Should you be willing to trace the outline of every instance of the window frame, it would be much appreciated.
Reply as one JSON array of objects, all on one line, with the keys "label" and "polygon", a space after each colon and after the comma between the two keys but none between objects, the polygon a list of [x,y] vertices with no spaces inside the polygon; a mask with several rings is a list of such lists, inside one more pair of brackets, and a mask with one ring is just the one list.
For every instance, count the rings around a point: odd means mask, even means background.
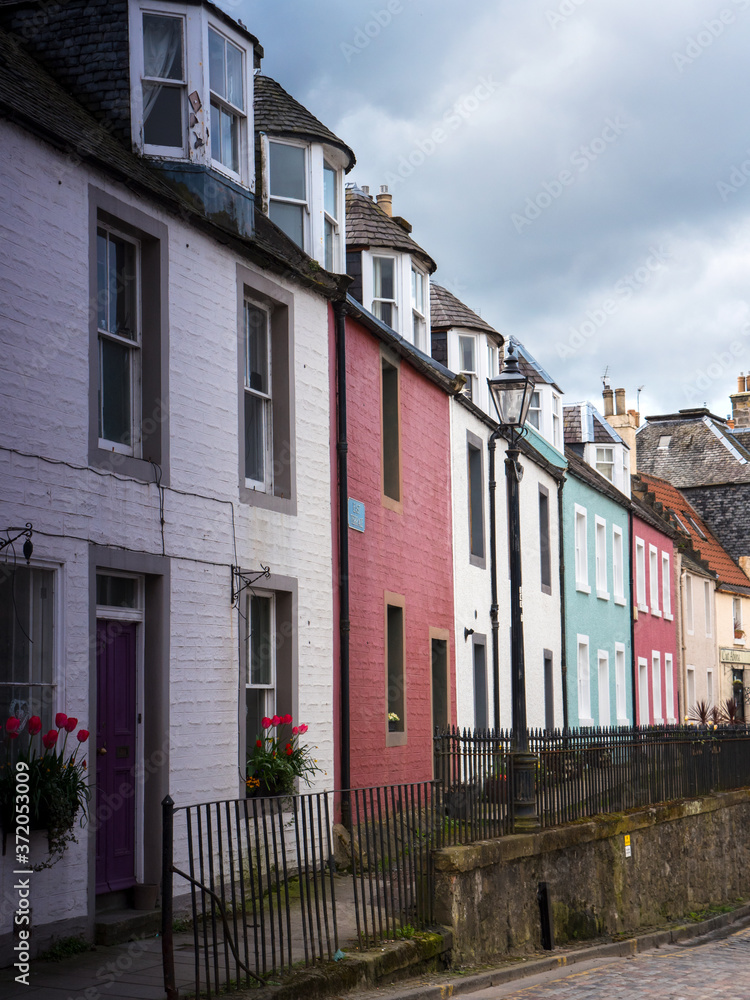
[{"label": "window frame", "polygon": [[[406,746],[408,738],[407,685],[407,649],[406,636],[407,632],[406,613],[406,600],[404,595],[384,591],[384,656],[385,706],[384,718],[385,722],[385,747]],[[391,674],[390,653],[389,612],[391,608],[401,610],[401,663],[400,667],[402,694],[399,704],[401,708],[401,714],[399,722],[402,726],[400,730],[391,732],[388,722],[388,714],[397,703],[392,701],[390,695],[390,684]]]},{"label": "window frame", "polygon": [[[159,4],[138,5],[139,45],[133,47],[137,50],[135,56],[139,72],[135,74],[140,100],[139,109],[133,108],[133,112],[140,111],[138,118],[141,123],[141,139],[140,146],[144,155],[168,159],[188,159],[189,131],[187,109],[187,95],[189,88],[188,24],[186,14]],[[143,19],[145,15],[153,15],[178,20],[181,24],[183,68],[182,81],[145,76],[145,64]],[[145,140],[145,127],[143,89],[144,83],[154,83],[180,90],[182,96],[181,105],[181,123],[182,143],[181,147],[147,144]],[[131,60],[133,55],[131,46]]]},{"label": "window frame", "polygon": [[664,716],[665,720],[668,724],[676,722],[676,714],[674,706],[674,658],[672,653],[665,652],[664,657],[664,705],[665,709]]},{"label": "window frame", "polygon": [[635,538],[635,560],[636,594],[636,605],[639,612],[649,612],[649,607],[645,602],[647,589],[646,584],[646,545],[645,540],[637,536]]},{"label": "window frame", "polygon": [[444,643],[445,653],[445,662],[439,665],[441,675],[445,674],[439,679],[445,683],[445,696],[446,730],[451,724],[451,695],[450,672],[450,630],[429,626],[428,635],[430,662],[430,688],[431,732],[434,732],[437,724],[435,718],[435,678],[436,670],[435,643]]},{"label": "window frame", "polygon": [[[594,466],[597,472],[610,483],[615,484],[615,450],[614,446],[608,445],[595,445],[595,457]],[[611,462],[600,458],[600,452],[607,452],[611,454]],[[611,468],[611,475],[607,476],[601,469],[600,466],[606,466]]]},{"label": "window frame", "polygon": [[692,665],[686,665],[686,699],[687,703],[685,707],[686,715],[696,703],[696,691],[695,682],[696,668]]},{"label": "window frame", "polygon": [[661,554],[662,592],[662,611],[664,619],[669,621],[673,621],[671,594],[671,561],[669,553],[662,550]]},{"label": "window frame", "polygon": [[654,544],[649,544],[649,588],[650,612],[652,616],[662,617],[662,612],[659,605],[659,596],[660,592],[659,581],[659,556],[658,549]]},{"label": "window frame", "polygon": [[116,450],[99,437],[99,396],[100,360],[98,309],[89,309],[89,436],[88,465],[107,469],[150,482],[154,480],[154,464],[160,468],[162,485],[169,485],[169,298],[168,227],[128,204],[89,184],[89,294],[91,303],[98,302],[97,231],[104,226],[131,240],[137,240],[140,247],[138,280],[140,301],[140,385],[136,417],[139,424],[139,454],[135,455]]},{"label": "window frame", "polygon": [[704,609],[706,634],[706,638],[713,638],[713,619],[714,617],[712,605],[710,581],[704,579]]},{"label": "window frame", "polygon": [[[277,633],[276,599],[274,592],[263,589],[248,588],[244,593],[244,633],[243,637],[244,653],[244,669],[245,709],[247,715],[247,692],[251,690],[265,691],[265,711],[260,714],[271,718],[275,714],[282,714],[276,712],[277,669],[276,664],[276,644],[274,640]],[[253,684],[250,680],[250,669],[252,656],[251,605],[254,600],[266,600],[270,602],[270,626],[269,631],[271,638],[271,679],[269,684]],[[249,740],[253,739],[254,735],[246,731],[246,743],[249,752],[250,746]],[[256,735],[262,738],[262,734]]]},{"label": "window frame", "polygon": [[663,714],[662,693],[661,656],[660,651],[652,650],[651,660],[652,672],[651,670],[653,719],[654,724],[662,724],[664,720]]},{"label": "window frame", "polygon": [[614,603],[618,605],[623,606],[627,603],[625,595],[624,584],[625,580],[624,575],[624,554],[625,550],[624,541],[624,534],[622,529],[619,525],[613,524],[612,529],[613,565],[613,589]]},{"label": "window frame", "polygon": [[[594,726],[594,720],[591,714],[590,667],[590,640],[588,635],[577,634],[576,649],[577,653],[576,664],[578,711],[579,726]],[[584,650],[586,655],[581,657]],[[585,707],[587,715],[583,712]]]},{"label": "window frame", "polygon": [[596,570],[596,593],[598,599],[607,601],[611,598],[608,586],[607,539],[606,520],[599,515],[595,515],[595,548]]},{"label": "window frame", "polygon": [[[461,392],[473,401],[475,401],[476,387],[478,380],[478,345],[476,335],[469,333],[457,333],[458,367],[459,374],[464,376],[466,383]],[[463,353],[461,345],[462,340],[470,341],[472,348],[472,356],[474,365],[473,369],[462,368],[463,358]]]},{"label": "window frame", "polygon": [[[380,406],[380,432],[381,444],[380,448],[381,468],[381,505],[399,514],[403,514],[403,471],[402,464],[401,377],[400,360],[383,346],[379,354]],[[386,436],[385,420],[391,414],[386,412],[386,400],[384,373],[395,371],[395,432],[391,430]],[[395,475],[398,480],[398,498],[386,492],[386,475],[391,476]],[[391,454],[392,447],[396,449],[397,454]]]},{"label": "window frame", "polygon": [[553,392],[552,395],[552,445],[559,451],[563,453],[564,449],[562,427],[563,426],[562,417],[562,400],[560,396]]},{"label": "window frame", "polygon": [[[588,515],[587,509],[575,503],[574,508],[575,582],[576,590],[583,593],[590,594],[591,590],[589,583],[588,551],[587,527]],[[579,532],[579,525],[582,525],[582,532]]]},{"label": "window frame", "polygon": [[[247,406],[247,396],[259,400],[263,416],[263,460],[264,474],[262,479],[255,479],[247,474],[247,460],[246,445],[244,450],[245,454],[244,484],[247,489],[267,493],[273,493],[273,360],[271,324],[272,307],[246,295],[244,299],[244,339],[245,347],[243,373],[244,388],[243,405]],[[263,314],[265,319],[266,359],[268,391],[264,393],[248,384],[249,353],[248,349],[249,331],[248,309],[254,309]],[[247,432],[247,416],[245,411],[245,443]]]},{"label": "window frame", "polygon": [[216,23],[208,19],[205,32],[205,45],[207,54],[210,50],[210,32],[212,31],[222,39],[224,43],[226,74],[226,48],[228,44],[239,50],[241,61],[241,73],[244,108],[240,108],[213,90],[211,86],[210,58],[205,58],[207,82],[204,84],[208,99],[209,130],[211,130],[211,110],[215,99],[219,108],[238,118],[238,170],[236,171],[213,156],[211,134],[206,145],[211,167],[240,183],[246,182],[247,172],[243,173],[242,165],[249,162],[248,117],[247,107],[250,94],[247,84],[247,73],[248,51],[231,39],[227,33],[219,28]]},{"label": "window frame", "polygon": [[690,573],[686,573],[685,580],[685,608],[686,630],[689,635],[694,635],[694,591],[693,578]]},{"label": "window frame", "polygon": [[[428,355],[431,353],[427,340],[427,310],[428,296],[427,275],[416,266],[412,259],[411,266],[411,284],[412,326],[412,335],[414,346]],[[419,310],[415,295],[415,287],[421,286],[422,311]],[[418,328],[421,332],[418,336]]]},{"label": "window frame", "polygon": [[[650,724],[650,706],[649,687],[648,662],[645,657],[638,657],[638,725],[642,726]],[[644,701],[645,703],[645,714],[644,711]]]},{"label": "window frame", "polygon": [[[552,592],[551,529],[550,495],[548,488],[539,482],[538,487],[539,535],[540,575],[540,586],[542,593],[551,596]],[[546,518],[544,518],[543,507],[546,508]]]},{"label": "window frame", "polygon": [[[268,217],[277,227],[281,229],[294,244],[299,246],[303,251],[308,252],[311,239],[311,208],[310,204],[311,192],[311,151],[306,143],[287,139],[266,137],[268,145],[267,155],[268,163]],[[297,199],[286,196],[273,194],[271,181],[272,173],[271,167],[272,149],[273,145],[297,148],[303,150],[303,167],[302,172],[305,188],[305,199]],[[301,245],[291,236],[272,218],[271,207],[273,203],[280,204],[298,205],[302,210],[302,241]]]},{"label": "window frame", "polygon": [[[482,569],[486,569],[486,543],[484,501],[484,443],[480,438],[471,432],[467,430],[467,465],[469,548],[469,561],[471,565]],[[478,539],[475,535],[475,514],[479,519],[479,526]],[[475,480],[478,467],[478,491],[475,495]],[[477,539],[480,545],[475,546]]]},{"label": "window frame", "polygon": [[[609,653],[607,650],[597,649],[597,669],[598,725],[609,727],[611,723],[610,675],[610,668]],[[602,689],[602,678],[603,672],[605,675],[606,685]],[[606,708],[606,721],[604,718],[603,708]]]},{"label": "window frame", "polygon": [[618,725],[629,725],[629,720],[627,714],[627,703],[626,648],[624,643],[620,642],[615,642],[615,670],[616,704],[616,716]]},{"label": "window frame", "polygon": [[[473,698],[472,705],[474,729],[490,729],[489,677],[487,655],[487,648],[486,635],[475,633],[472,636],[472,660],[471,664],[472,676],[472,686]],[[478,684],[478,674],[477,670],[478,664],[477,650],[481,648],[484,674],[484,680],[480,690]],[[477,711],[483,701],[486,718],[486,726],[480,726]],[[481,693],[481,698],[477,696]]]},{"label": "window frame", "polygon": [[[537,387],[532,390],[527,417],[527,422],[537,430],[540,434],[543,433],[543,400],[541,388]],[[534,397],[537,396],[538,405],[534,407]],[[537,422],[532,419],[532,413],[535,414]]]},{"label": "window frame", "polygon": [[[295,301],[294,294],[242,264],[237,264],[237,363],[238,473],[240,502],[294,516],[297,512],[295,379]],[[264,490],[248,487],[245,476],[245,300],[269,311],[270,321],[271,423],[270,457],[273,465],[272,488]]]},{"label": "window frame", "polygon": [[[371,264],[371,287],[372,293],[370,310],[374,316],[391,329],[397,332],[399,331],[399,265],[400,261],[399,257],[392,254],[372,252],[370,256]],[[375,296],[376,284],[376,261],[387,260],[391,262],[393,267],[393,297]],[[391,323],[381,317],[380,307],[383,303],[391,306]]]},{"label": "window frame", "polygon": [[[330,162],[324,155],[323,160],[323,265],[328,271],[336,273],[341,267],[341,227],[340,223],[341,207],[340,189],[341,185],[340,175],[341,171]],[[325,189],[326,185],[325,179],[327,170],[333,175],[333,198],[337,216],[331,216],[326,207]],[[328,267],[326,229],[327,224],[331,226],[332,233],[331,246],[331,256],[330,267]]]}]

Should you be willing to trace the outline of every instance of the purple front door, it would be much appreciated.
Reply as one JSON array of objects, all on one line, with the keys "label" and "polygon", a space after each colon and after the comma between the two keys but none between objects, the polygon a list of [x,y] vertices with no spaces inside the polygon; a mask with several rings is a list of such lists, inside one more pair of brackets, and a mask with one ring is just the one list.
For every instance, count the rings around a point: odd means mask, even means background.
[{"label": "purple front door", "polygon": [[135,884],[135,837],[136,661],[136,623],[99,620],[97,624],[97,703],[96,818],[98,823],[96,850],[96,893],[125,889]]}]

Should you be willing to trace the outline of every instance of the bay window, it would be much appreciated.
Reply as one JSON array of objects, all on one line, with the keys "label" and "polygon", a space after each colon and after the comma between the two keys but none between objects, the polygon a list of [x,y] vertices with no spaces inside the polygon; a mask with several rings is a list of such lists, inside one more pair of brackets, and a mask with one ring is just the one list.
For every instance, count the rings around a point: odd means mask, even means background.
[{"label": "bay window", "polygon": [[269,217],[291,240],[304,249],[306,236],[307,194],[307,170],[306,151],[304,147],[275,141],[270,141],[269,146]]},{"label": "bay window", "polygon": [[424,352],[429,353],[426,342],[426,329],[425,296],[424,288],[425,284],[425,275],[413,266],[411,272],[412,294],[413,340],[414,345]]},{"label": "bay window", "polygon": [[397,317],[396,286],[395,259],[391,257],[373,256],[373,292],[372,311],[375,316],[392,328],[396,329]]},{"label": "bay window", "polygon": [[210,138],[212,159],[237,176],[240,172],[240,157],[242,142],[241,128],[245,118],[243,55],[242,50],[212,28],[208,29],[210,97]]},{"label": "bay window", "polygon": [[170,16],[153,13],[144,13],[142,22],[143,32],[143,71],[142,78],[143,122],[143,141],[146,153],[169,155],[184,155],[186,142],[186,107],[187,80],[184,53],[184,19],[180,16]]},{"label": "bay window", "polygon": [[338,182],[338,171],[328,163],[324,161],[324,267],[329,271],[333,271],[337,268],[339,255],[340,229],[338,218],[339,213]]},{"label": "bay window", "polygon": [[532,392],[527,419],[530,424],[538,430],[541,430],[541,415],[542,411],[541,396],[540,391],[536,390]]},{"label": "bay window", "polygon": [[475,383],[477,376],[476,339],[474,336],[464,335],[459,335],[458,339],[459,353],[459,371],[466,379],[466,384],[463,391],[471,400],[474,397]]},{"label": "bay window", "polygon": [[614,482],[614,448],[605,446],[596,446],[596,458],[595,463],[597,472],[610,482]]}]

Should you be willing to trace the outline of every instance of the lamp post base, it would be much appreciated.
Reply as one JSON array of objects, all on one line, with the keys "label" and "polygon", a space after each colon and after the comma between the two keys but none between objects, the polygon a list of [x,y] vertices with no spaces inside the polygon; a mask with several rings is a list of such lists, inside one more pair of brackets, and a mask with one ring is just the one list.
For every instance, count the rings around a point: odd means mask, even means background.
[{"label": "lamp post base", "polygon": [[512,750],[511,757],[513,780],[513,809],[514,833],[530,832],[539,829],[540,825],[536,810],[535,777],[537,758],[534,754],[524,751]]}]

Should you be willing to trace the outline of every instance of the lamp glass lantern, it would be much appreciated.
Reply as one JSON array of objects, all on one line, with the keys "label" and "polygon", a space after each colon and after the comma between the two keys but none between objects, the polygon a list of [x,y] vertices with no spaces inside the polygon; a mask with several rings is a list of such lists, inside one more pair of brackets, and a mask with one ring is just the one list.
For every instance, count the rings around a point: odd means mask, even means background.
[{"label": "lamp glass lantern", "polygon": [[521,430],[525,424],[535,385],[534,380],[520,371],[515,347],[511,344],[501,373],[487,381],[498,416],[500,425],[506,427]]}]

